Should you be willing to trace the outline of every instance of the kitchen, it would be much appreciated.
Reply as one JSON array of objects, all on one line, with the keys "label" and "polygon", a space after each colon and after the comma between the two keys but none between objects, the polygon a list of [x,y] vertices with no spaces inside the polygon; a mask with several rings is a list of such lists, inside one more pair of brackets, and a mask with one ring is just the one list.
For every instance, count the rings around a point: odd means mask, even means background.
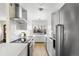
[{"label": "kitchen", "polygon": [[79,55],[78,48],[79,50],[78,44],[79,46],[78,41],[79,41],[78,38],[78,19],[77,21],[79,13],[77,13],[79,9],[79,4],[73,4],[75,3],[70,4],[66,3],[0,3],[0,34],[0,56],[66,56]]},{"label": "kitchen", "polygon": [[[65,4],[53,4],[51,3],[52,4],[48,3],[47,4],[41,3],[34,3],[36,4],[31,3],[27,4],[29,3],[8,3],[4,4],[6,3],[1,3],[0,6],[0,13],[1,15],[0,20],[1,18],[0,22],[1,26],[5,25],[6,23],[6,27],[2,29],[4,30],[1,31],[1,35],[3,36],[0,36],[1,40],[1,43],[0,48],[1,46],[0,52],[0,56],[17,56],[15,55],[20,56],[32,56],[33,54],[35,55],[39,56],[37,55],[43,55],[44,53],[47,57],[48,55],[50,56],[55,55],[55,51],[53,47],[52,48],[53,44],[53,41],[51,37],[52,37],[51,34],[52,36],[51,31],[52,33],[51,28],[51,13],[57,10],[63,5]],[[44,50],[42,51],[46,50],[45,51],[45,53],[44,52],[42,53],[40,50],[41,46],[39,49],[36,47],[37,48],[37,53],[35,50],[35,45],[37,44],[38,45],[42,44],[46,47],[45,48],[43,47]],[[54,11],[51,7],[53,6],[55,10]],[[38,54],[38,49],[41,53]],[[56,9],[54,6],[56,5]],[[35,52],[33,53],[33,49]],[[39,44],[36,43],[41,43]],[[3,8],[4,7],[6,8]]]},{"label": "kitchen", "polygon": [[[62,3],[46,3],[48,4],[42,3],[8,3],[4,4],[6,3],[1,3],[0,8],[0,13],[2,16],[3,17],[1,21],[0,19],[1,24],[0,22],[0,24],[5,25],[6,23],[6,28],[2,28],[6,31],[1,31],[3,32],[1,37],[2,37],[1,45],[0,47],[3,47],[0,50],[1,54],[0,52],[0,55],[9,56],[33,56],[34,53],[34,56],[43,56],[41,55],[46,56],[54,56],[55,54],[55,49],[53,47],[53,39],[51,27],[51,14],[56,11],[60,9],[64,4]],[[42,47],[38,48],[40,47],[37,47],[42,45],[44,47]],[[38,54],[38,50],[40,51]],[[4,6],[5,8],[5,9],[3,8]],[[51,8],[52,7],[54,8]],[[0,18],[1,19],[1,16]],[[3,39],[4,38],[6,39]]]}]

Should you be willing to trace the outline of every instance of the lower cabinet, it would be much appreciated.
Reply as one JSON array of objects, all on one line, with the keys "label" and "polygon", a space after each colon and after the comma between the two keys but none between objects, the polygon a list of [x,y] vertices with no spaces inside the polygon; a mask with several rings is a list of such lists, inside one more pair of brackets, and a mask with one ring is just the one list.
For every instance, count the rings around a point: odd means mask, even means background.
[{"label": "lower cabinet", "polygon": [[47,39],[47,49],[49,56],[54,56],[55,55],[55,51],[53,47],[53,40],[49,39]]}]

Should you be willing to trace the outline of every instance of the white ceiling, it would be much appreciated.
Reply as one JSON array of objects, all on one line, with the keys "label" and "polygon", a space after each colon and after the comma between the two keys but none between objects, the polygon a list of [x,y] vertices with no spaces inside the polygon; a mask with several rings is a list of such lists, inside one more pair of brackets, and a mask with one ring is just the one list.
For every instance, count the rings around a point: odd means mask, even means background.
[{"label": "white ceiling", "polygon": [[27,9],[32,10],[37,10],[41,7],[45,8],[44,9],[43,11],[48,11],[53,12],[57,10],[63,6],[65,4],[63,3],[21,3],[20,5],[26,9],[29,10]]},{"label": "white ceiling", "polygon": [[[41,19],[42,20],[46,20],[50,21],[51,19],[51,14],[61,8],[64,4],[65,3],[21,3],[21,5],[20,3],[21,7],[25,8],[27,11],[27,19],[30,20],[36,20]],[[40,6],[41,7],[43,8],[43,11],[39,11]]]}]

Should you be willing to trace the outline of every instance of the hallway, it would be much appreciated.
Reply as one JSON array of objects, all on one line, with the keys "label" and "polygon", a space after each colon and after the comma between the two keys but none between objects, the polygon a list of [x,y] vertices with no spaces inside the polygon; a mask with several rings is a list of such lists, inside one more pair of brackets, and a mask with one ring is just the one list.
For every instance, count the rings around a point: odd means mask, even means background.
[{"label": "hallway", "polygon": [[33,56],[48,56],[45,46],[45,44],[43,43],[35,43],[33,50]]}]

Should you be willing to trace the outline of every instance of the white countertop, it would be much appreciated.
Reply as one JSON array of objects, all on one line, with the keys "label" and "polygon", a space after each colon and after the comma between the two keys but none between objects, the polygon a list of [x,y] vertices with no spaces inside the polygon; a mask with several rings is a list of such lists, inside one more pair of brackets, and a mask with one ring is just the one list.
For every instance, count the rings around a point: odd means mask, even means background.
[{"label": "white countertop", "polygon": [[0,44],[0,56],[16,56],[20,54],[23,49],[27,46],[27,42],[26,44],[20,43],[4,43]]}]

